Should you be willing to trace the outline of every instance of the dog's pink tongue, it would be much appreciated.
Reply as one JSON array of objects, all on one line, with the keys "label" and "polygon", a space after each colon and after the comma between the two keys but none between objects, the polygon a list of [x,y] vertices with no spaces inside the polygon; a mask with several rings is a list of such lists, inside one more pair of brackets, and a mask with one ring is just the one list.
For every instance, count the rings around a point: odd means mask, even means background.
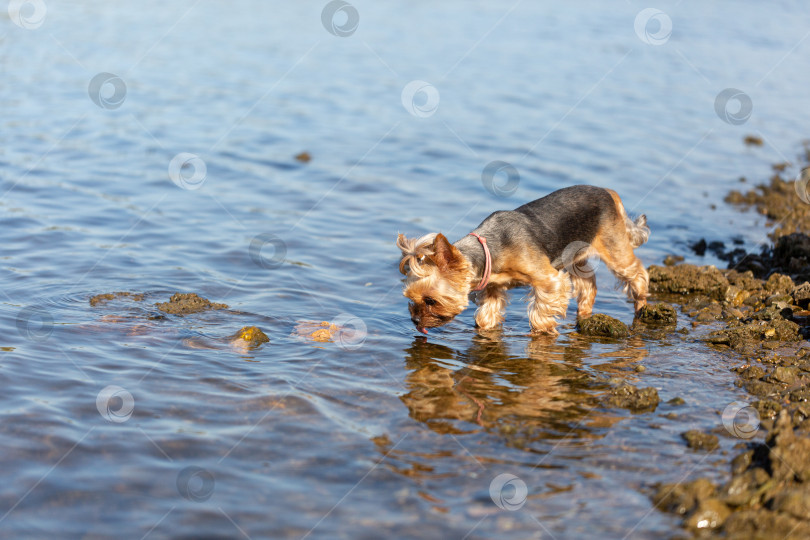
[{"label": "dog's pink tongue", "polygon": [[426,335],[428,334],[428,332],[426,328],[420,327],[422,328],[417,328],[417,330]]}]

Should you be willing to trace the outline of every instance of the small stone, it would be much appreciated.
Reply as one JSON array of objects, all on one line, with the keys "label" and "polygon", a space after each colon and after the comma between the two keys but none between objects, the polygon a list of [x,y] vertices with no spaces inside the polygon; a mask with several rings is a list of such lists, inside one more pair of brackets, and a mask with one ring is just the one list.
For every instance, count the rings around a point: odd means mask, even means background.
[{"label": "small stone", "polygon": [[704,237],[700,239],[700,240],[689,246],[694,251],[696,255],[700,256],[704,256],[707,248],[707,243]]},{"label": "small stone", "polygon": [[295,158],[298,161],[304,163],[308,163],[312,158],[310,154],[308,152],[304,151],[296,155]]},{"label": "small stone", "polygon": [[607,405],[616,407],[627,408],[635,411],[654,410],[659,402],[657,390],[653,387],[649,387],[640,389],[627,383],[624,383],[612,389],[604,401]]},{"label": "small stone", "polygon": [[[758,489],[771,478],[762,468],[757,467],[752,469],[744,470],[732,477],[730,481],[722,487],[721,491],[724,502],[728,505],[734,507],[744,506],[754,504],[759,501],[761,494]],[[742,463],[736,463],[732,462],[732,468],[739,468],[742,464],[746,463],[750,464],[754,452],[750,452],[742,455],[750,454],[746,461],[744,458]]]},{"label": "small stone", "polygon": [[768,279],[765,284],[765,288],[769,293],[774,294],[778,293],[785,294],[789,294],[795,287],[795,285],[790,277],[785,275],[774,273]]},{"label": "small stone", "polygon": [[731,463],[731,467],[732,475],[736,476],[741,474],[748,469],[752,462],[754,453],[753,450],[750,450],[738,455],[732,459]]},{"label": "small stone", "polygon": [[773,509],[779,511],[787,513],[799,519],[806,520],[810,520],[810,487],[804,486],[778,492],[775,497],[772,504]]},{"label": "small stone", "polygon": [[736,286],[731,285],[726,291],[725,296],[725,300],[732,306],[738,306],[742,305],[745,300],[751,295],[751,293]]},{"label": "small stone", "polygon": [[89,304],[94,307],[105,303],[116,298],[127,298],[134,301],[141,301],[145,298],[143,293],[115,292],[113,293],[105,293],[96,295],[90,298]]},{"label": "small stone", "polygon": [[782,309],[790,306],[794,298],[790,295],[785,293],[778,293],[765,298],[765,306],[776,306]]},{"label": "small stone", "polygon": [[744,144],[748,146],[763,146],[764,142],[762,138],[758,136],[754,135],[746,135],[743,140]]},{"label": "small stone", "polygon": [[779,366],[774,369],[770,376],[770,379],[786,384],[792,384],[797,381],[798,377],[798,369],[795,367],[791,367]]},{"label": "small stone", "polygon": [[714,304],[704,308],[699,311],[695,317],[695,320],[699,322],[708,322],[716,320],[722,317],[722,307],[718,304]]},{"label": "small stone", "polygon": [[262,344],[270,341],[266,334],[262,330],[255,326],[246,326],[239,330],[232,338],[234,340],[242,340],[252,347],[256,347]]},{"label": "small stone", "polygon": [[761,418],[773,418],[777,416],[782,409],[782,406],[778,403],[772,400],[765,399],[753,402],[752,405]]},{"label": "small stone", "polygon": [[805,309],[807,309],[810,305],[810,282],[805,282],[800,285],[796,287],[791,291],[791,295],[795,304]]},{"label": "small stone", "polygon": [[705,500],[700,502],[697,508],[686,520],[686,526],[694,530],[705,529],[716,529],[722,525],[731,512],[727,506],[719,500],[714,498]]},{"label": "small stone", "polygon": [[680,406],[685,404],[686,403],[684,399],[680,397],[677,396],[667,401],[668,404],[675,406]]},{"label": "small stone", "polygon": [[646,367],[643,365],[637,365],[636,367],[635,365],[634,371],[641,373],[646,371]]},{"label": "small stone", "polygon": [[701,432],[698,430],[690,430],[681,434],[686,441],[688,447],[697,450],[706,450],[711,451],[718,447],[719,443],[719,438],[715,435]]}]

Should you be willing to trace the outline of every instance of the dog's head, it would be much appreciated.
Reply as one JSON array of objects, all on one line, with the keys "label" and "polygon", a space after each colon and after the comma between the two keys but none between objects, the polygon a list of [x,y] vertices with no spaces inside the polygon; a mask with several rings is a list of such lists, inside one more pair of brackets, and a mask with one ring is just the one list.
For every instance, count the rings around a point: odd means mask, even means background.
[{"label": "dog's head", "polygon": [[409,308],[412,322],[420,332],[427,334],[427,328],[438,327],[449,322],[467,307],[472,278],[470,262],[440,233],[433,233],[417,239],[408,239],[400,234],[397,240],[397,245],[403,253],[399,268],[406,277],[403,293],[410,301]]}]

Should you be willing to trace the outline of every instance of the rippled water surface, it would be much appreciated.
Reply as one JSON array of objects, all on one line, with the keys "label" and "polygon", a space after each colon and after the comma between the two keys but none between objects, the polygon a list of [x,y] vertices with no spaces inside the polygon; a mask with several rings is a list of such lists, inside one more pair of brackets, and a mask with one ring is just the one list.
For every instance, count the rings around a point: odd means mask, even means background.
[{"label": "rippled water surface", "polygon": [[[686,245],[702,237],[754,247],[765,240],[762,218],[725,207],[721,197],[743,177],[764,179],[771,163],[792,159],[808,124],[808,18],[802,2],[686,2],[663,6],[672,34],[658,18],[637,34],[633,22],[646,3],[359,2],[335,15],[335,37],[321,21],[325,2],[46,2],[26,3],[17,19],[0,19],[0,415],[0,469],[0,536],[12,538],[313,537],[576,538],[586,536],[656,538],[676,531],[677,519],[653,509],[649,497],[653,483],[724,472],[723,456],[686,450],[679,433],[691,428],[716,429],[723,406],[744,396],[732,384],[729,361],[679,332],[642,333],[626,341],[586,340],[575,333],[571,312],[556,340],[530,337],[521,290],[515,291],[501,338],[477,336],[470,311],[425,339],[412,329],[401,290],[395,235],[442,231],[455,241],[495,209],[508,209],[567,185],[587,183],[614,188],[632,213],[646,212],[654,235],[637,253],[649,265],[671,252],[701,262]],[[662,400],[655,412],[636,414],[600,406],[600,396],[620,379],[657,388]],[[177,292],[195,292],[230,308],[185,316],[161,315],[155,306]],[[521,175],[515,192],[492,194],[482,184],[482,169],[494,159],[510,163]],[[754,109],[743,123],[725,122],[715,111],[716,96],[728,87],[749,95]],[[631,322],[631,310],[602,267],[595,310]],[[336,342],[318,343],[299,337],[301,321],[336,321],[355,330]],[[253,349],[232,343],[229,336],[248,325],[261,327],[271,341]],[[90,297],[115,290],[145,294],[142,300],[126,296],[91,306]],[[168,169],[182,152],[199,156],[184,168]],[[426,81],[412,101],[403,91],[413,81]],[[747,133],[763,137],[763,147],[743,147]],[[678,395],[687,402],[679,408],[665,402]],[[725,451],[737,441],[721,436]],[[312,161],[294,159],[305,150]]]}]

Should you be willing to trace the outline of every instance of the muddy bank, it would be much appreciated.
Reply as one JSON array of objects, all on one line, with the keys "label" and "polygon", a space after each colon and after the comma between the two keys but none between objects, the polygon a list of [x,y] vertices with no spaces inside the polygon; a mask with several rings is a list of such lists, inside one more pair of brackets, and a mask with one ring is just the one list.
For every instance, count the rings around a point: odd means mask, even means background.
[{"label": "muddy bank", "polygon": [[[810,351],[810,310],[810,267],[810,204],[803,201],[793,181],[781,176],[787,167],[780,163],[770,181],[746,193],[733,192],[725,199],[730,203],[751,206],[772,220],[774,244],[755,254],[738,248],[726,253],[723,242],[712,242],[716,254],[730,263],[727,269],[678,263],[674,258],[649,268],[652,294],[679,303],[694,325],[720,320],[722,326],[704,338],[708,346],[726,350],[742,363],[733,370],[738,374],[737,384],[753,395],[749,403],[731,404],[723,413],[722,423],[728,432],[741,440],[729,465],[730,473],[725,483],[716,484],[705,478],[658,486],[653,499],[659,509],[684,516],[683,526],[699,536],[711,533],[733,538],[810,538]],[[697,432],[683,433],[685,444],[697,450],[712,452],[717,446],[717,436]],[[810,150],[805,146],[805,159],[810,161]]]}]

